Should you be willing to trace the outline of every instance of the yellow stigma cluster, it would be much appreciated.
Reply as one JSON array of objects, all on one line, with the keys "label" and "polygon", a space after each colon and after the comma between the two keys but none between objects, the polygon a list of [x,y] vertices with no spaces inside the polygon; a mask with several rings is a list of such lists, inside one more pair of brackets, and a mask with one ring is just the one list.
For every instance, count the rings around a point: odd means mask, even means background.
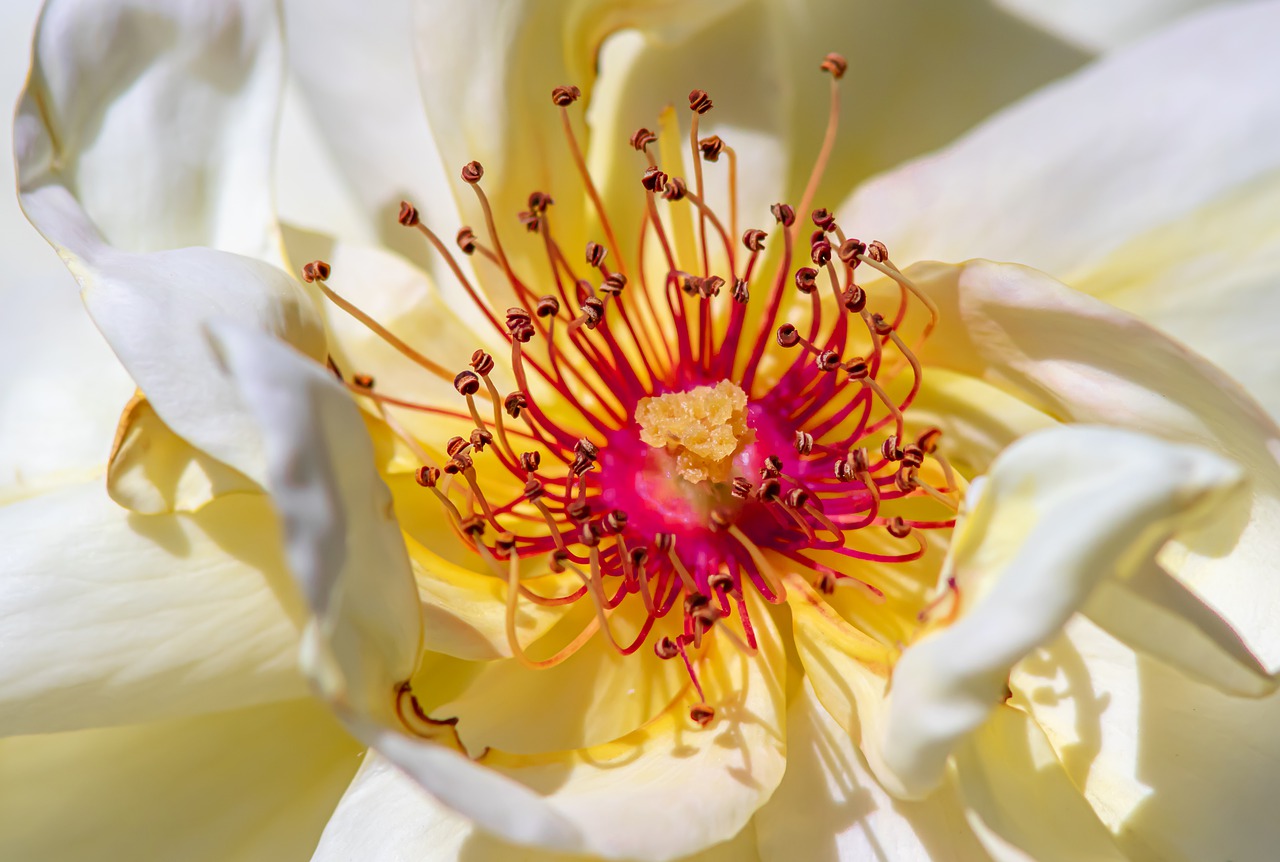
[{"label": "yellow stigma cluster", "polygon": [[640,438],[651,447],[664,447],[676,457],[677,473],[690,484],[705,481],[724,482],[730,478],[733,459],[755,436],[747,424],[747,396],[741,388],[729,380],[722,380],[714,386],[699,386],[686,391],[640,399],[635,410],[635,421],[640,426]]}]

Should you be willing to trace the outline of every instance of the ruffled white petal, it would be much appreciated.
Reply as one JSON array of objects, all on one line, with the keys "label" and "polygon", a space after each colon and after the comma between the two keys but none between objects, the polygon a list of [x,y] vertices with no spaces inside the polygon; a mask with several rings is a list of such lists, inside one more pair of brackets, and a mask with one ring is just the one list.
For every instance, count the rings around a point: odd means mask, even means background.
[{"label": "ruffled white petal", "polygon": [[1109,0],[1075,0],[1071,3],[1063,3],[1052,0],[995,0],[995,4],[1084,48],[1092,50],[1113,48],[1140,36],[1198,8],[1213,5],[1214,0],[1129,0],[1120,4]]},{"label": "ruffled white petal", "polygon": [[316,845],[326,821],[360,762],[360,750],[319,703],[309,699],[150,724],[0,740],[0,858],[11,860],[76,860],[80,862],[118,862],[123,859],[159,862],[271,862],[307,858]]},{"label": "ruffled white petal", "polygon": [[274,552],[272,515],[261,495],[235,497],[211,505],[195,516],[134,516],[109,500],[100,482],[74,486],[0,508],[0,620],[0,734],[34,733],[153,720],[295,697],[305,693],[305,683],[296,670],[297,628],[279,597],[290,589],[282,562]]}]

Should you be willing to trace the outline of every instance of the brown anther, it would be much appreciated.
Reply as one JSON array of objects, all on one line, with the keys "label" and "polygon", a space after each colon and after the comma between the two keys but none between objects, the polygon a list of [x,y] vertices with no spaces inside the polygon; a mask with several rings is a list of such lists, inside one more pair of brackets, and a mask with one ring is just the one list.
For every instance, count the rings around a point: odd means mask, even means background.
[{"label": "brown anther", "polygon": [[895,516],[888,521],[886,527],[891,536],[898,538],[904,538],[910,535],[912,528],[899,516]]},{"label": "brown anther", "polygon": [[864,473],[869,471],[870,467],[870,459],[867,449],[863,447],[859,447],[849,451],[847,456],[847,460],[851,468],[857,473]]},{"label": "brown anther", "polygon": [[806,431],[800,430],[795,431],[794,447],[799,455],[807,455],[811,453],[814,445],[814,439],[812,434]]},{"label": "brown anther", "polygon": [[458,231],[455,238],[456,245],[464,254],[469,255],[474,254],[477,245],[473,230],[467,226],[463,226]]},{"label": "brown anther", "polygon": [[556,315],[560,309],[560,305],[559,301],[555,296],[549,295],[545,295],[540,297],[535,307],[535,312],[539,318],[543,318]]},{"label": "brown anther", "polygon": [[528,310],[522,307],[511,307],[506,310],[505,324],[509,332],[515,340],[526,343],[532,339],[535,333],[532,323],[532,316]]},{"label": "brown anther", "polygon": [[454,386],[457,391],[464,396],[473,395],[479,390],[481,384],[478,376],[474,371],[468,370],[464,370],[456,375],[454,381]]},{"label": "brown anther", "polygon": [[836,578],[828,572],[823,572],[817,577],[813,583],[814,588],[826,595],[830,595],[834,593],[837,587]]},{"label": "brown anther", "polygon": [[543,483],[539,480],[535,478],[531,478],[525,483],[523,494],[526,500],[530,502],[534,502],[541,499],[545,493],[545,489]]},{"label": "brown anther", "polygon": [[832,246],[827,240],[822,240],[811,245],[811,259],[814,264],[818,266],[825,266],[830,262],[832,253]]},{"label": "brown anther", "polygon": [[580,532],[579,539],[581,543],[590,548],[598,547],[601,539],[600,534],[595,525],[588,523],[583,523]]},{"label": "brown anther", "polygon": [[526,227],[527,231],[534,233],[538,233],[541,222],[540,216],[530,211],[520,211],[517,215],[518,220]]},{"label": "brown anther", "polygon": [[453,436],[446,442],[446,453],[452,459],[470,443],[467,439],[460,436]]},{"label": "brown anther", "polygon": [[408,227],[416,226],[420,221],[419,213],[416,207],[410,203],[402,200],[400,206],[398,220],[401,225]]},{"label": "brown anther", "polygon": [[719,295],[724,284],[725,280],[721,277],[713,275],[703,279],[700,288],[700,293],[703,298],[708,299]]},{"label": "brown anther", "polygon": [[876,334],[880,336],[888,336],[893,330],[894,326],[879,313],[871,315],[871,320],[872,326]]},{"label": "brown anther", "polygon": [[820,229],[811,232],[809,239],[809,243],[811,247],[815,244],[826,240],[826,233]]},{"label": "brown anther", "polygon": [[580,89],[577,86],[570,85],[566,86],[557,86],[552,91],[552,100],[555,105],[559,107],[565,107],[573,103],[579,99],[581,95]]},{"label": "brown anther", "polygon": [[725,145],[723,140],[719,136],[713,135],[698,140],[698,145],[704,159],[709,162],[717,162],[722,152]]},{"label": "brown anther", "polygon": [[758,229],[749,229],[742,234],[742,243],[749,251],[758,252],[764,248],[764,241],[767,236],[765,231]]},{"label": "brown anther", "polygon": [[435,487],[439,480],[441,472],[437,467],[423,465],[415,473],[415,478],[418,484],[429,489]]},{"label": "brown anther", "polygon": [[731,592],[734,588],[734,584],[732,576],[727,572],[723,571],[719,571],[709,576],[708,581],[708,588],[715,592]]},{"label": "brown anther", "polygon": [[473,184],[478,183],[483,176],[484,170],[482,165],[477,161],[473,160],[464,165],[461,171],[461,178],[469,184]]},{"label": "brown anther", "polygon": [[794,224],[795,218],[795,213],[793,208],[789,205],[783,203],[779,203],[771,206],[770,210],[777,221],[785,227],[789,227]]},{"label": "brown anther", "polygon": [[843,482],[852,481],[856,475],[848,460],[844,459],[837,459],[834,464],[834,475],[837,480]]},{"label": "brown anther", "polygon": [[726,529],[733,524],[736,519],[731,511],[723,508],[715,508],[708,514],[710,525],[713,531],[720,531]]},{"label": "brown anther", "polygon": [[607,255],[607,249],[602,245],[593,241],[588,241],[586,245],[586,250],[585,254],[586,262],[589,266],[597,268],[603,263]]},{"label": "brown anther", "polygon": [[895,476],[895,486],[904,493],[912,491],[918,487],[917,469],[903,465],[898,471]]},{"label": "brown anther", "polygon": [[687,195],[687,186],[683,180],[678,177],[670,177],[663,187],[662,196],[665,200],[672,201],[680,201]]},{"label": "brown anther", "polygon": [[808,501],[809,496],[808,492],[800,488],[794,488],[787,492],[784,502],[787,506],[796,509],[802,509]]},{"label": "brown anther", "polygon": [[476,539],[483,534],[485,530],[485,522],[482,516],[472,515],[461,520],[459,525],[462,531]]},{"label": "brown anther", "polygon": [[683,611],[685,615],[691,615],[706,607],[710,604],[710,600],[707,596],[700,593],[694,593],[685,597],[683,604]]},{"label": "brown anther", "polygon": [[644,547],[637,547],[630,550],[629,555],[632,565],[637,567],[643,565],[648,561],[649,555],[648,549]]},{"label": "brown anther", "polygon": [[494,545],[498,555],[501,558],[509,558],[516,545],[516,536],[512,533],[508,531],[504,531],[495,538]]},{"label": "brown anther", "polygon": [[686,275],[681,285],[681,289],[687,296],[698,296],[701,292],[702,277],[695,275]]},{"label": "brown anther", "polygon": [[535,215],[540,215],[545,212],[548,207],[555,203],[551,196],[540,191],[534,191],[529,195],[528,202],[528,206],[531,213]]},{"label": "brown anther", "polygon": [[708,604],[692,613],[690,615],[694,622],[703,633],[709,630],[723,617],[722,612],[717,608]]},{"label": "brown anther", "polygon": [[734,301],[743,304],[748,302],[750,295],[746,279],[741,278],[737,278],[731,290],[731,295]]},{"label": "brown anther", "polygon": [[856,267],[860,262],[857,256],[865,253],[867,249],[866,244],[855,238],[848,238],[840,246],[837,253],[841,261],[851,266]]},{"label": "brown anther", "polygon": [[715,718],[715,711],[712,707],[705,704],[698,704],[691,708],[689,713],[691,720],[701,727],[705,727]]},{"label": "brown anther", "polygon": [[621,294],[627,283],[626,276],[619,272],[611,272],[603,281],[600,287],[601,292],[609,296],[617,297]]},{"label": "brown anther", "polygon": [[473,449],[478,452],[482,452],[486,446],[491,445],[493,441],[493,437],[492,433],[486,430],[477,428],[472,431],[469,438]]},{"label": "brown anther", "polygon": [[796,273],[794,278],[797,289],[803,294],[811,294],[816,290],[817,284],[817,271],[810,267],[801,267]]},{"label": "brown anther", "polygon": [[908,467],[913,468],[917,468],[923,464],[925,454],[922,448],[914,444],[909,444],[903,448],[903,464]]},{"label": "brown anther", "polygon": [[657,192],[662,190],[667,182],[668,176],[657,167],[651,166],[646,169],[642,177],[642,184],[645,189],[651,192]]},{"label": "brown anther", "polygon": [[782,460],[776,455],[770,454],[763,459],[761,471],[761,476],[771,477],[775,477],[779,476],[784,466]]},{"label": "brown anther", "polygon": [[840,367],[841,360],[839,354],[833,350],[825,350],[816,356],[815,360],[815,364],[818,369],[824,372],[833,372]]},{"label": "brown anther", "polygon": [[527,408],[528,404],[527,398],[523,392],[515,391],[507,395],[504,401],[504,409],[513,419],[518,418],[523,410]]},{"label": "brown anther", "polygon": [[861,380],[865,379],[869,376],[870,370],[868,363],[861,357],[854,357],[847,363],[844,366],[850,380]]},{"label": "brown anther", "polygon": [[653,537],[653,542],[658,551],[665,553],[670,551],[675,547],[676,539],[675,534],[668,532],[656,532]]},{"label": "brown anther", "polygon": [[604,311],[604,303],[599,297],[589,296],[582,301],[580,308],[584,320],[584,324],[589,329],[594,330],[603,319]]},{"label": "brown anther", "polygon": [[580,455],[573,460],[574,461],[570,464],[569,471],[574,477],[578,477],[590,471],[593,465],[593,461]]},{"label": "brown anther", "polygon": [[576,523],[583,523],[589,519],[591,515],[591,506],[584,500],[573,500],[565,507],[565,512],[569,519]]},{"label": "brown anther", "polygon": [[695,89],[690,92],[689,97],[689,106],[691,110],[700,115],[706,114],[713,106],[712,102],[708,94],[704,91],[700,89]]},{"label": "brown anther", "polygon": [[779,479],[775,477],[765,477],[755,492],[755,495],[758,500],[765,503],[771,503],[777,501],[781,495],[781,483]]},{"label": "brown anther", "polygon": [[555,573],[561,573],[566,570],[563,564],[569,557],[568,551],[557,549],[552,552],[549,564],[550,570]]},{"label": "brown anther", "polygon": [[845,309],[855,314],[859,314],[865,309],[867,298],[865,291],[856,284],[850,284],[848,288],[842,293],[841,301]]},{"label": "brown anther", "polygon": [[657,135],[647,128],[641,127],[632,135],[629,141],[630,145],[635,149],[642,152],[647,150],[647,146],[657,140]]},{"label": "brown anther", "polygon": [[539,452],[535,451],[522,452],[519,458],[522,469],[527,473],[531,474],[536,472],[540,465],[541,458]]},{"label": "brown anther", "polygon": [[834,217],[826,208],[819,208],[812,211],[811,218],[814,224],[820,229],[825,232],[831,231],[835,223]]},{"label": "brown anther", "polygon": [[494,365],[493,357],[482,349],[478,349],[473,352],[470,361],[470,366],[476,373],[482,376],[486,375],[492,372]]},{"label": "brown anther", "polygon": [[800,342],[800,336],[795,326],[790,323],[784,323],[778,327],[776,338],[779,345],[785,348],[792,348]]},{"label": "brown anther", "polygon": [[352,378],[353,385],[359,388],[369,390],[373,389],[375,384],[375,378],[367,374],[355,374]]},{"label": "brown anther", "polygon": [[881,242],[876,240],[869,243],[866,253],[867,257],[876,262],[883,263],[887,261],[889,257],[887,247]]},{"label": "brown anther", "polygon": [[899,448],[897,436],[891,434],[885,440],[882,445],[881,450],[882,455],[886,460],[895,461],[901,460],[904,454],[901,448]]},{"label": "brown anther", "polygon": [[936,452],[942,435],[941,429],[935,428],[930,428],[921,433],[917,440],[917,444],[925,454],[932,454]]},{"label": "brown anther", "polygon": [[615,535],[621,533],[625,530],[628,520],[627,513],[617,508],[606,515],[603,520],[603,524],[608,532]]},{"label": "brown anther", "polygon": [[827,54],[820,65],[820,69],[829,73],[837,80],[841,78],[847,70],[848,65],[847,61],[842,55],[833,52]]},{"label": "brown anther", "polygon": [[575,454],[594,462],[599,457],[599,448],[587,438],[583,437],[578,440],[574,446],[574,450]]},{"label": "brown anther", "polygon": [[315,260],[304,265],[301,270],[303,279],[306,283],[312,283],[316,281],[325,282],[331,274],[331,268],[329,264],[321,260]]},{"label": "brown anther", "polygon": [[665,636],[655,642],[654,651],[657,656],[661,659],[666,660],[672,659],[678,655],[679,651],[673,640],[669,637]]},{"label": "brown anther", "polygon": [[749,481],[742,477],[736,477],[732,480],[730,493],[734,497],[740,499],[745,499],[750,495],[753,486]]}]

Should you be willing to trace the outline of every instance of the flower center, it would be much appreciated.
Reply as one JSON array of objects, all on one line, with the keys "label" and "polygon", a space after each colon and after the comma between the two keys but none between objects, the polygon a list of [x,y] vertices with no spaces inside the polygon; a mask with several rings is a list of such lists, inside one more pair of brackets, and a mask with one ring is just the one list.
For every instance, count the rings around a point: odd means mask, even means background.
[{"label": "flower center", "polygon": [[[690,93],[692,184],[665,172],[650,148],[659,136],[642,128],[629,141],[645,161],[636,192],[641,230],[635,248],[623,249],[581,155],[567,111],[579,96],[577,87],[558,87],[551,96],[561,113],[568,147],[600,223],[605,243],[587,242],[584,263],[572,264],[551,228],[551,196],[534,191],[519,218],[545,262],[545,292],[535,291],[505,251],[476,161],[461,171],[484,213],[487,239],[465,226],[457,234],[458,248],[503,282],[516,303],[498,316],[411,204],[402,204],[400,222],[423,233],[509,348],[515,390],[503,395],[494,380],[495,358],[480,348],[457,375],[399,339],[327,287],[328,264],[308,263],[303,277],[424,369],[452,380],[466,410],[419,404],[377,391],[372,378],[356,374],[347,382],[423,462],[417,481],[434,494],[459,535],[507,585],[507,639],[514,657],[533,668],[554,666],[600,635],[624,655],[648,643],[662,659],[681,658],[698,698],[689,715],[701,726],[715,719],[696,672],[706,637],[718,635],[750,656],[758,648],[746,601],[751,592],[776,605],[802,577],[827,594],[849,585],[867,602],[884,602],[876,565],[916,560],[926,552],[928,531],[951,529],[959,492],[955,475],[938,450],[938,430],[912,427],[908,415],[924,376],[915,351],[938,321],[935,306],[892,262],[884,245],[848,237],[827,209],[812,210],[807,265],[792,268],[802,230],[791,205],[772,206],[779,241],[765,273],[765,230],[738,232],[736,156],[720,137],[698,138],[699,119],[713,107],[705,91]],[[579,600],[594,606],[591,624],[549,656],[533,659],[514,625],[521,601],[560,606]],[[400,427],[392,410],[421,410],[471,427],[435,452]],[[821,67],[832,75],[829,128],[800,204],[808,209],[834,142],[843,59],[830,54]],[[729,217],[722,218],[705,198],[702,162],[728,161]],[[581,586],[560,596],[538,593],[525,579],[549,571],[576,574]],[[612,617],[625,606],[644,621],[631,637],[620,636]],[[857,280],[868,268],[894,286],[871,295]],[[670,634],[652,634],[661,620]]]}]

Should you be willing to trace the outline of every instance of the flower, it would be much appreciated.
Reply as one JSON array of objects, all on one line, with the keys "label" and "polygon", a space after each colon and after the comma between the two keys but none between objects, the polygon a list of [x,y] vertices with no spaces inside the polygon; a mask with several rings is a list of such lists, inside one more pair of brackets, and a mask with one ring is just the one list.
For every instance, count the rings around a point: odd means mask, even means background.
[{"label": "flower", "polygon": [[[661,665],[676,672],[646,672],[638,678],[663,706],[678,699],[679,711],[665,709],[660,720],[644,724],[643,705],[627,707],[637,664],[616,661],[604,650],[589,690],[581,676],[522,678],[509,661],[490,665],[474,680],[455,658],[487,659],[510,643],[509,612],[498,579],[457,566],[458,558],[472,565],[488,551],[497,563],[505,538],[487,548],[473,523],[457,522],[475,541],[475,552],[449,559],[447,555],[468,550],[445,542],[439,529],[412,517],[433,501],[414,476],[431,486],[437,477],[417,473],[421,460],[413,444],[446,448],[469,485],[464,446],[503,448],[500,439],[444,444],[418,427],[439,434],[443,421],[415,424],[373,407],[367,420],[354,410],[349,395],[321,368],[249,328],[218,318],[246,319],[281,336],[318,361],[326,351],[304,290],[270,268],[206,249],[140,254],[117,251],[94,236],[81,207],[67,194],[71,173],[49,175],[49,164],[65,170],[66,161],[41,148],[66,136],[44,137],[35,113],[26,111],[17,133],[26,205],[87,284],[91,307],[147,396],[130,404],[115,451],[109,480],[112,493],[139,511],[197,510],[185,523],[207,518],[205,528],[167,536],[169,545],[246,539],[237,530],[217,529],[217,507],[252,493],[254,482],[270,484],[284,524],[290,557],[311,616],[304,640],[304,666],[350,731],[380,752],[368,758],[327,830],[319,854],[405,852],[418,841],[431,853],[481,852],[488,838],[468,834],[469,826],[413,788],[394,762],[438,796],[505,838],[566,849],[663,858],[728,837],[728,853],[794,856],[799,848],[813,847],[809,857],[858,840],[868,826],[879,841],[902,842],[903,852],[927,853],[940,822],[957,852],[975,855],[1016,847],[1038,858],[1137,855],[1145,842],[1157,855],[1169,855],[1170,845],[1194,854],[1196,841],[1210,842],[1216,852],[1228,840],[1244,854],[1267,843],[1266,822],[1227,835],[1198,820],[1199,832],[1189,836],[1175,823],[1157,819],[1158,833],[1142,822],[1136,780],[1146,776],[1122,763],[1134,750],[1114,742],[1091,761],[1103,772],[1095,787],[1072,753],[1090,740],[1080,725],[1081,713],[1097,720],[1097,702],[1073,679],[1058,703],[1051,703],[1039,678],[1068,664],[1052,651],[1019,661],[1056,632],[1078,606],[1086,612],[1070,621],[1073,636],[1098,651],[1108,648],[1136,663],[1132,650],[1089,634],[1096,624],[1161,659],[1169,688],[1186,687],[1181,671],[1196,673],[1230,689],[1256,694],[1268,687],[1270,666],[1261,666],[1245,644],[1271,665],[1264,614],[1243,606],[1225,567],[1243,568],[1265,553],[1275,464],[1268,445],[1275,430],[1270,421],[1214,369],[1151,330],[1030,270],[980,262],[959,266],[924,266],[900,275],[877,253],[863,256],[907,283],[909,321],[936,305],[938,321],[919,358],[927,372],[913,376],[922,390],[908,412],[921,411],[921,427],[940,426],[961,475],[987,474],[980,493],[971,489],[935,607],[923,605],[922,587],[932,586],[937,567],[900,576],[875,572],[903,580],[890,591],[884,618],[868,620],[878,606],[865,593],[850,601],[828,599],[787,573],[793,597],[789,615],[769,613],[739,575],[732,587],[757,610],[734,609],[745,653],[751,649],[743,619],[754,621],[759,655],[748,659],[720,640],[733,618],[711,619],[703,658],[696,663],[712,696],[703,699],[717,713],[688,712],[689,700],[662,695],[691,686],[694,671],[682,671],[673,659]],[[767,442],[766,423],[758,416],[743,427],[736,422],[745,388],[726,391],[719,385],[731,375],[714,382],[727,404],[693,386],[649,394],[652,420],[643,430],[667,440],[678,471],[723,469],[724,458],[755,458],[767,472],[772,469],[748,432]],[[219,683],[184,703],[166,705],[172,715],[232,697],[251,702],[254,695],[231,683],[248,678],[291,693],[292,678],[269,666],[252,675],[244,668],[272,650],[228,639],[238,650],[222,666],[200,667],[195,677]],[[461,375],[456,388],[423,395],[449,405],[477,393],[493,357],[472,354],[465,323],[447,314],[453,304],[435,295],[424,323],[437,327],[429,356],[471,356],[473,376]],[[889,224],[930,162],[865,189],[845,210]],[[394,367],[376,360],[373,343],[339,336],[327,349],[343,348],[336,364],[340,370],[354,360],[377,371],[377,381],[345,377],[368,401],[397,380]],[[1262,45],[1267,11],[1242,26],[1244,11],[1203,20],[1218,40],[1229,30],[1245,43],[1220,46],[1225,54],[1247,66],[1250,44]],[[620,729],[610,721],[643,727],[622,745],[590,749],[587,756],[546,755],[548,737],[599,734],[606,743]],[[1084,248],[1059,235],[1053,249],[1082,267],[1127,251],[1117,238]],[[456,738],[466,747],[468,733],[473,741],[504,734],[529,746],[477,755],[481,766],[449,749]],[[1065,88],[1068,98],[1084,98],[1113,84],[1107,76],[1134,58],[1122,56]],[[413,698],[439,697],[444,686],[456,685],[455,702],[436,705],[460,715],[470,694],[472,710],[453,727],[430,720],[431,706]],[[932,485],[933,471],[946,479],[946,462],[932,459],[926,471],[913,477],[897,469],[903,494],[927,483],[945,499],[951,483]],[[854,830],[834,825],[861,801],[848,784],[855,781],[878,802],[880,816],[865,815]],[[337,755],[318,759],[330,781],[342,772],[342,756],[351,749],[336,741],[312,747],[296,739],[297,750]],[[226,246],[258,243],[270,230],[229,222],[221,230]],[[1187,578],[1223,610],[1241,634],[1237,636],[1181,584]],[[1146,61],[1177,48],[1188,35],[1184,28],[1146,45]],[[589,694],[611,706],[564,720],[565,704]],[[516,620],[532,636],[558,623],[558,615],[533,608],[527,621]],[[822,438],[806,425],[788,429],[798,458]],[[534,307],[504,321],[517,346],[526,327],[536,329]],[[524,684],[542,696],[525,699],[517,722],[510,721],[510,686]],[[431,545],[412,548],[420,576],[411,578],[401,528],[409,535],[431,536]],[[911,645],[897,659],[898,645],[866,636],[899,624]],[[1180,802],[1179,791],[1162,782],[1151,788],[1154,811]],[[154,297],[171,295],[174,280],[199,303],[175,302],[159,317]],[[607,302],[602,310],[584,302],[577,316],[578,334],[599,316],[609,326]],[[690,286],[700,294],[689,308],[718,299],[706,275],[695,275]],[[903,401],[882,397],[867,381],[858,390],[874,395],[893,425]],[[759,557],[749,552],[740,561],[762,579],[761,597],[774,585]],[[436,656],[415,675],[410,689],[401,686],[422,658],[422,636],[432,652],[449,653],[454,659]],[[1059,816],[1032,820],[1024,809],[1029,792]],[[1064,428],[1032,433],[1057,422],[1129,426],[1130,431]],[[698,534],[712,551],[720,540],[703,536],[719,508],[702,508]],[[1219,189],[1203,187],[1171,203],[1193,208]],[[575,459],[605,460],[609,442],[574,450]],[[728,451],[703,447],[706,435],[729,427]],[[279,708],[288,720],[303,728],[310,703]],[[1227,706],[1198,691],[1196,704],[1211,704],[1229,717],[1245,713],[1245,707]],[[378,479],[375,464],[397,492],[398,523],[389,513],[387,487]],[[690,609],[688,635],[697,638],[707,605]],[[242,105],[220,103],[221,92],[205,95],[218,107],[256,120]],[[881,783],[899,796],[926,795],[924,803],[889,803]],[[915,349],[904,341],[892,350],[899,362],[911,367]],[[310,267],[308,283],[327,289],[328,267]],[[627,454],[662,455],[644,436]],[[779,538],[772,527],[759,532],[739,530],[748,541]],[[989,684],[1002,682],[1011,669],[1007,707]],[[674,555],[665,572],[671,586],[684,579]],[[855,728],[875,779],[870,778],[849,732]],[[909,250],[913,233],[900,223],[893,233]],[[1255,496],[1242,491],[1237,463],[1244,465]],[[418,593],[423,592],[429,625],[419,628]],[[793,636],[798,664],[781,652],[787,635]],[[198,31],[227,38],[211,21],[199,21]],[[373,257],[364,271],[395,266],[385,257]],[[1258,160],[1232,165],[1238,176],[1258,169]],[[335,273],[362,271],[334,255]],[[861,461],[851,450],[841,462],[856,474]],[[888,461],[905,462],[907,451],[889,445]],[[660,492],[686,486],[659,481],[660,503],[675,502]],[[973,242],[980,250],[998,234],[983,231]],[[882,683],[892,663],[893,689],[886,700]],[[860,480],[862,512],[874,484]],[[815,526],[797,520],[795,530],[780,522],[786,536]],[[897,603],[922,614],[928,634]],[[552,576],[550,586],[572,584],[576,575]],[[884,297],[884,286],[867,282],[867,296]],[[1270,586],[1257,575],[1247,582],[1255,593]],[[606,409],[602,404],[584,404],[584,419]],[[797,500],[787,510],[820,518]],[[716,408],[731,421],[706,425]],[[97,705],[119,709],[121,698],[106,697]],[[711,587],[711,569],[690,574]],[[1143,627],[1114,611],[1142,614]],[[612,466],[638,472],[632,457]],[[518,368],[521,348],[504,345]],[[943,384],[926,391],[924,381],[941,375]],[[206,347],[205,327],[212,329],[216,351]],[[496,257],[494,239],[476,232]],[[962,160],[971,138],[950,156]],[[1117,726],[1105,712],[1108,740]],[[1087,111],[1071,118],[1087,129]],[[1139,714],[1149,719],[1150,703],[1139,703]],[[782,774],[782,744],[787,745],[787,772]],[[822,258],[821,243],[811,243],[811,255]],[[941,244],[948,235],[941,231],[927,241]],[[1193,442],[1196,447],[1163,442],[1160,438]],[[651,534],[649,543],[660,552],[664,543]],[[956,229],[981,222],[957,218]],[[519,387],[535,403],[536,388]],[[503,772],[521,777],[523,784],[503,779]],[[121,684],[130,685],[129,674],[115,672]],[[197,117],[211,107],[196,100]],[[455,339],[463,340],[463,352],[451,351]],[[665,552],[686,546],[683,536]],[[869,368],[862,381],[880,380]],[[782,341],[805,337],[791,330]],[[1134,691],[1121,683],[1115,696]],[[580,655],[603,642],[596,637]],[[751,828],[738,830],[754,812]],[[231,635],[247,631],[225,624]],[[48,522],[32,516],[32,528]],[[278,561],[260,563],[269,572]],[[1105,679],[1095,669],[1089,681]],[[473,167],[464,178],[479,179]],[[870,319],[872,333],[883,325]],[[956,829],[962,816],[970,826]]]}]

